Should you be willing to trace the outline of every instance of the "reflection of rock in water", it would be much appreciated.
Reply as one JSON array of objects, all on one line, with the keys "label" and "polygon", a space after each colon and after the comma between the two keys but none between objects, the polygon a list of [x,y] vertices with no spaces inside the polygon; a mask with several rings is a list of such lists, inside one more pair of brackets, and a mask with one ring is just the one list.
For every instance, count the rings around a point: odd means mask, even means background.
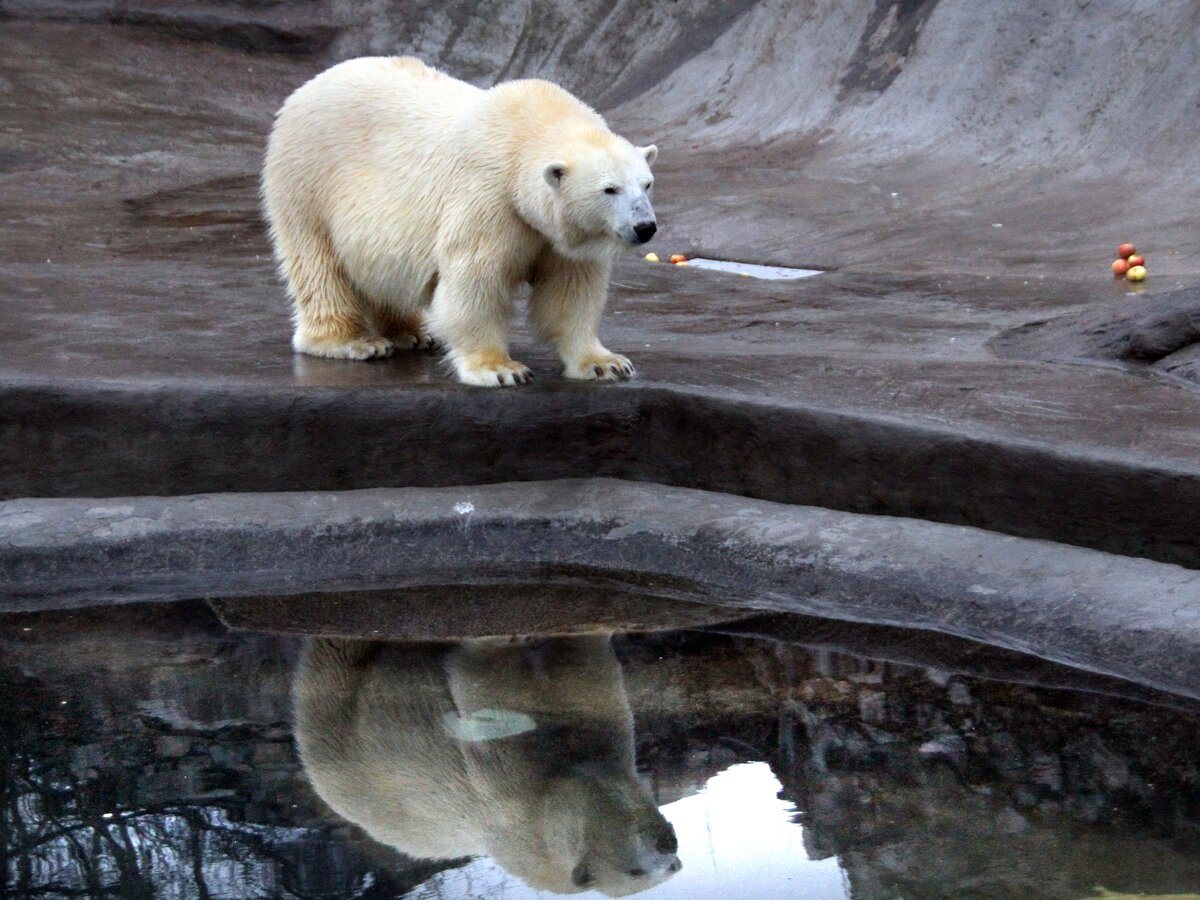
[{"label": "reflection of rock in water", "polygon": [[[1131,893],[1182,893],[1200,887],[1200,721],[1195,713],[1074,691],[1048,690],[942,674],[925,666],[885,664],[848,654],[691,632],[620,638],[614,642],[624,678],[609,655],[578,662],[579,678],[563,679],[565,659],[544,667],[542,713],[558,708],[560,725],[604,695],[611,717],[579,730],[552,729],[568,758],[585,759],[599,739],[613,761],[631,759],[630,734],[659,804],[687,795],[733,762],[767,759],[797,809],[811,854],[839,856],[857,898],[1084,898],[1096,884]],[[0,632],[0,828],[10,896],[115,890],[126,896],[196,896],[199,876],[214,896],[294,896],[401,895],[447,865],[415,862],[337,822],[308,786],[291,746],[290,697],[295,643],[255,634],[231,634],[185,605],[153,611],[131,609],[5,619]],[[509,740],[532,741],[518,718],[473,718],[474,710],[514,710],[496,697],[509,679],[528,679],[532,666],[504,653],[459,656],[459,669],[441,667],[429,683],[434,697],[455,697],[458,728],[509,728]],[[563,682],[593,685],[591,694],[557,694]],[[462,762],[486,770],[490,759],[482,752]],[[1013,656],[995,672],[1015,672],[1022,658]],[[924,645],[936,658],[938,638]],[[533,740],[531,757],[546,750]]]},{"label": "reflection of rock in water", "polygon": [[354,835],[352,828],[333,820],[306,783],[293,750],[289,720],[289,694],[295,642],[262,635],[230,636],[202,605],[181,604],[176,607],[140,607],[7,619],[0,631],[0,839],[7,883],[0,896],[229,897],[356,897],[370,887],[397,897],[441,868],[406,860]]},{"label": "reflection of rock in water", "polygon": [[297,742],[313,786],[332,808],[382,842],[418,858],[439,859],[486,854],[532,887],[566,893],[590,887],[616,897],[634,893],[668,878],[678,867],[674,833],[634,771],[633,723],[619,666],[606,636],[519,641],[470,641],[457,645],[390,644],[313,638],[304,654],[295,681]]},{"label": "reflection of rock in water", "polygon": [[[1151,893],[1195,891],[1200,884],[1200,720],[1190,715],[1101,696],[943,677],[938,672],[753,641],[692,637],[682,655],[664,654],[664,642],[631,639],[622,656],[639,662],[640,673],[627,679],[644,740],[638,754],[665,781],[672,759],[687,754],[695,767],[721,747],[720,766],[739,759],[767,758],[797,811],[813,858],[840,857],[856,898],[1090,897],[1094,885]],[[682,713],[677,730],[670,729],[672,713]]]}]

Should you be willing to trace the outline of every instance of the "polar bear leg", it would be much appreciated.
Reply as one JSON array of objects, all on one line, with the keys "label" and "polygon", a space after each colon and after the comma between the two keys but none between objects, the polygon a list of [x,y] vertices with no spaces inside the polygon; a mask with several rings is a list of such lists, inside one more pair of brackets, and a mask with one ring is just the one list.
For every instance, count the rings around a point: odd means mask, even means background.
[{"label": "polar bear leg", "polygon": [[461,383],[490,387],[514,385],[532,381],[532,372],[523,364],[510,358],[507,349],[507,338],[512,309],[512,296],[516,287],[501,275],[501,267],[489,267],[476,260],[450,263],[442,268],[430,308],[428,322],[430,333],[448,348],[447,358]]},{"label": "polar bear leg", "polygon": [[282,232],[278,236],[279,251],[293,300],[293,349],[315,356],[364,360],[390,356],[395,348],[392,342],[374,332],[365,313],[363,300],[346,277],[326,234],[301,232],[298,240],[291,234],[285,242]]},{"label": "polar bear leg", "polygon": [[611,264],[607,262],[569,260],[550,252],[540,262],[533,280],[530,307],[531,324],[539,337],[555,345],[564,364],[566,378],[585,380],[613,380],[630,378],[634,373],[634,367],[626,357],[609,352],[600,342],[598,336],[600,318],[606,301]]}]

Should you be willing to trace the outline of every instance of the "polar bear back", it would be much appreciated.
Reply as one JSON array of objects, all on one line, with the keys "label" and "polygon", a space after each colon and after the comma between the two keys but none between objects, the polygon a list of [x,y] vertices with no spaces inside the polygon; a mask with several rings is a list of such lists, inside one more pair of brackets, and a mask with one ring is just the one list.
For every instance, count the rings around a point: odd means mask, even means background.
[{"label": "polar bear back", "polygon": [[306,772],[318,794],[342,817],[358,824],[377,839],[411,855],[426,858],[447,858],[488,853],[487,843],[481,838],[477,800],[460,754],[445,734],[442,717],[455,710],[442,669],[445,650],[434,647],[413,647],[400,650],[368,642],[315,638],[306,646],[293,684],[296,737]]},{"label": "polar bear back", "polygon": [[429,68],[416,59],[375,57],[350,60],[325,71],[292,94],[281,109],[271,136],[263,182],[264,203],[277,235],[318,231],[327,237],[355,283],[372,296],[400,307],[424,305],[435,269],[434,251],[457,156],[462,150],[469,121],[477,120],[486,92]]},{"label": "polar bear back", "polygon": [[[291,94],[280,111],[270,139],[263,179],[263,201],[277,241],[293,234],[319,234],[328,240],[354,284],[373,299],[402,309],[427,306],[436,281],[438,244],[454,240],[453,226],[487,220],[489,233],[519,269],[527,266],[544,241],[516,215],[523,186],[518,171],[523,158],[572,144],[565,134],[610,135],[602,116],[558,86],[537,79],[506,82],[486,91],[446,75],[413,58],[368,57],[346,61],[322,73]],[[286,258],[293,248],[277,247]]]},{"label": "polar bear back", "polygon": [[293,92],[279,111],[269,154],[278,164],[278,174],[283,174],[308,195],[334,199],[333,192],[320,181],[361,176],[367,168],[386,168],[389,160],[434,157],[455,143],[462,121],[469,118],[486,92],[431,68],[412,58],[369,57],[350,60],[328,69]]}]

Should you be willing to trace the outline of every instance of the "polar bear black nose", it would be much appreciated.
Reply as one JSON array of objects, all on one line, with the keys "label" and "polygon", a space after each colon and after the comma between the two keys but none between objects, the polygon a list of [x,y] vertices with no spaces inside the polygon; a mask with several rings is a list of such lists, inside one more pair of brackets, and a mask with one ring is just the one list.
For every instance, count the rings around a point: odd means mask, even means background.
[{"label": "polar bear black nose", "polygon": [[656,233],[657,227],[655,222],[651,221],[637,224],[633,229],[639,243],[645,243]]},{"label": "polar bear black nose", "polygon": [[676,837],[673,833],[664,833],[657,838],[656,845],[656,850],[660,853],[664,854],[675,853],[678,849],[678,845]]}]

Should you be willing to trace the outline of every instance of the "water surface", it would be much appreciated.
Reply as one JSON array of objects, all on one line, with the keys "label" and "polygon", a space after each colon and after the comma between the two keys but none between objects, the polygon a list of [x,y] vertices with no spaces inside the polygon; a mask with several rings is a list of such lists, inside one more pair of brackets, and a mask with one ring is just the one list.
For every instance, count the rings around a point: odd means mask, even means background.
[{"label": "water surface", "polygon": [[791,280],[805,278],[823,274],[824,270],[754,264],[727,260],[720,260],[698,257],[687,260],[689,266],[768,280]]},{"label": "water surface", "polygon": [[1200,714],[1185,701],[950,639],[776,617],[685,630],[603,636],[413,642],[228,630],[205,604],[186,603],[0,619],[0,791],[7,896],[220,897],[544,897],[564,892],[655,897],[1091,897],[1101,888],[1125,893],[1182,894],[1200,892]]}]

